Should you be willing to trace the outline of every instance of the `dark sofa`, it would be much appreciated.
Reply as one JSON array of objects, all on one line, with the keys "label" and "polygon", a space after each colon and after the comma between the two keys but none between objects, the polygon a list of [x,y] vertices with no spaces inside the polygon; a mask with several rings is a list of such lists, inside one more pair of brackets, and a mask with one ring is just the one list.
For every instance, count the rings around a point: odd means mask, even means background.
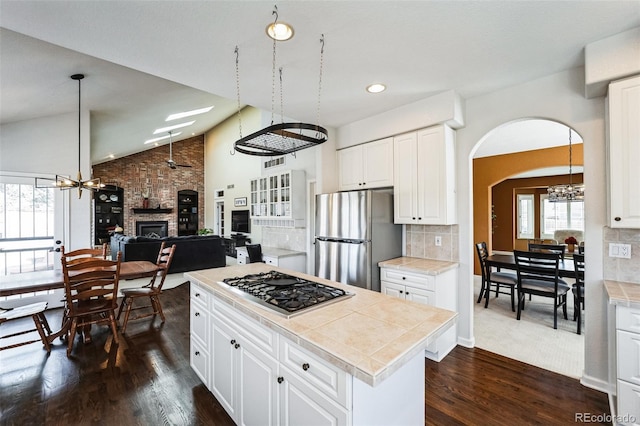
[{"label": "dark sofa", "polygon": [[122,251],[122,261],[130,261],[147,260],[155,263],[162,241],[166,241],[168,246],[176,244],[176,251],[168,273],[174,273],[226,266],[226,256],[222,238],[216,235],[204,236],[188,236],[157,238],[138,236],[128,236],[116,234],[111,237],[111,250],[112,258],[116,257],[118,251]]}]

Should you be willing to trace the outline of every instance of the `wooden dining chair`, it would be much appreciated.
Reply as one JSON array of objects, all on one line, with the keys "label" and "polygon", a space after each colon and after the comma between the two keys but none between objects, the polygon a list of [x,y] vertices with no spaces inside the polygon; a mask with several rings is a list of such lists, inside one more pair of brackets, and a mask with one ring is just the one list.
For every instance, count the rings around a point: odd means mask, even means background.
[{"label": "wooden dining chair", "polygon": [[[517,278],[516,274],[507,272],[493,271],[491,267],[485,262],[488,256],[488,252],[486,242],[476,243],[476,250],[480,262],[482,275],[482,283],[480,293],[477,302],[479,304],[483,297],[485,298],[485,308],[488,307],[490,293],[492,284],[495,288],[496,298],[500,294],[510,294],[512,311],[515,312],[515,306],[514,295],[517,284]],[[503,291],[501,290],[501,286],[508,288],[509,292]]]},{"label": "wooden dining chair", "polygon": [[25,345],[41,341],[49,354],[51,350],[49,336],[52,333],[44,313],[47,307],[47,302],[39,302],[6,309],[0,308],[0,325],[15,320],[28,317],[32,318],[36,328],[23,330],[0,336],[0,339],[8,339],[27,334],[37,331],[39,335],[39,339],[34,339],[22,341],[11,340],[15,343],[0,347],[0,351]]},{"label": "wooden dining chair", "polygon": [[524,308],[526,294],[552,298],[554,299],[554,329],[557,329],[557,309],[562,306],[564,318],[567,319],[567,293],[571,287],[559,276],[560,253],[548,252],[519,251],[515,250],[514,255],[517,267],[518,310],[517,311],[517,319],[520,320],[521,316],[521,312]]},{"label": "wooden dining chair", "polygon": [[581,334],[582,310],[584,307],[584,295],[585,291],[584,284],[584,254],[574,254],[573,258],[575,271],[575,282],[572,286],[572,291],[574,298],[574,318],[577,322],[577,334]]},{"label": "wooden dining chair", "polygon": [[[176,250],[176,244],[166,248],[166,242],[163,241],[159,251],[156,264],[158,269],[151,279],[149,283],[142,287],[126,289],[121,290],[124,297],[119,308],[117,317],[118,321],[124,309],[125,314],[121,331],[125,333],[129,320],[135,320],[151,316],[160,315],[162,323],[166,322],[159,297],[162,292],[162,288]],[[135,299],[146,298],[147,296],[150,301],[150,305],[139,306],[133,307]],[[148,309],[151,308],[151,312],[140,314],[133,318],[129,318],[132,310]]]},{"label": "wooden dining chair", "polygon": [[68,320],[70,320],[67,352],[67,356],[70,356],[77,330],[93,324],[108,324],[113,334],[113,342],[118,345],[117,325],[115,315],[115,310],[117,306],[117,297],[122,253],[118,252],[116,260],[108,260],[94,257],[78,262],[63,256],[62,264]]}]

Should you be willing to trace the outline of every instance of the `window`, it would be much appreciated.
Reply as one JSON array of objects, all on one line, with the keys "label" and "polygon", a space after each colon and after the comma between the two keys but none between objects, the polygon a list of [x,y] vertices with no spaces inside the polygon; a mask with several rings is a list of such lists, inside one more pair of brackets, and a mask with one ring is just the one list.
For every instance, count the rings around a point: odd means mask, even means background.
[{"label": "window", "polygon": [[549,202],[547,194],[541,195],[541,238],[553,238],[555,230],[569,229],[584,230],[584,202]]},{"label": "window", "polygon": [[2,249],[0,255],[0,275],[4,275],[25,272],[48,269],[53,269],[53,256],[52,252],[54,237],[54,217],[55,213],[54,188],[43,189],[35,187],[31,178],[25,183],[17,183],[6,181],[0,182],[0,244]]},{"label": "window", "polygon": [[517,239],[529,239],[534,238],[534,220],[535,216],[534,207],[534,194],[517,194]]}]

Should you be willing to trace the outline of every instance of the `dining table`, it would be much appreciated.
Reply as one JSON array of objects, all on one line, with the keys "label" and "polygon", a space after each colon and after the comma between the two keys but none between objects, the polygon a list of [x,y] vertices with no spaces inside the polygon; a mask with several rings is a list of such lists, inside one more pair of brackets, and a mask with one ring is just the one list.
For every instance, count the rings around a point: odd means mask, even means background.
[{"label": "dining table", "polygon": [[[60,270],[51,269],[47,270],[6,275],[0,277],[0,297],[4,297],[22,294],[60,289],[64,289],[64,273]],[[129,261],[120,263],[120,280],[125,280],[149,277],[153,276],[158,270],[158,266],[154,263],[150,261]],[[47,337],[50,344],[57,338],[66,335],[70,324],[67,320],[58,331],[50,333]],[[91,341],[88,328],[84,338],[85,344]]]},{"label": "dining table", "polygon": [[[487,257],[486,264],[490,267],[495,267],[498,269],[505,269],[517,271],[517,265],[513,254],[492,254]],[[564,278],[574,278],[575,276],[574,262],[572,258],[566,258],[564,259],[560,259],[559,266],[559,275]]]}]

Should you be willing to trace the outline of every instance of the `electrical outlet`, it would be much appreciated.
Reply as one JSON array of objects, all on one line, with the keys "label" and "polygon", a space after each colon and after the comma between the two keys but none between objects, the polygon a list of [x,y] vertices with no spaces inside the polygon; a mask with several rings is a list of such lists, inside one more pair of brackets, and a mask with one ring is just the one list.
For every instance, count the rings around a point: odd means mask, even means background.
[{"label": "electrical outlet", "polygon": [[611,243],[609,245],[609,257],[622,258],[631,259],[631,244]]},{"label": "electrical outlet", "polygon": [[441,246],[442,244],[442,237],[440,236],[436,236],[435,239],[435,246]]}]

